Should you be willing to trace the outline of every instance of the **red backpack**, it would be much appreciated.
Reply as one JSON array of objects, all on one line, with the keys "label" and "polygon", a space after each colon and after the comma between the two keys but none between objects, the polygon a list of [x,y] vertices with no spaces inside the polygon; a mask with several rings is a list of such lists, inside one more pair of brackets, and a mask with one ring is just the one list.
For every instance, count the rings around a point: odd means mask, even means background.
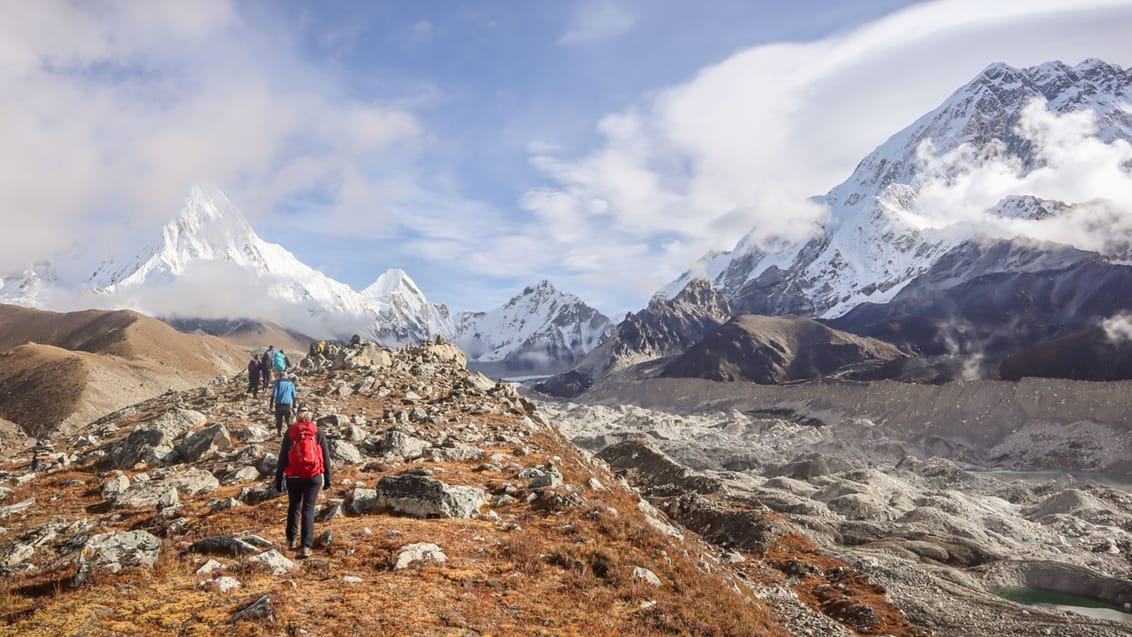
[{"label": "red backpack", "polygon": [[288,477],[305,478],[310,478],[324,473],[322,449],[317,440],[318,429],[314,423],[306,422],[299,422],[293,425],[288,434],[292,442],[291,448],[288,455],[288,462],[285,472]]}]

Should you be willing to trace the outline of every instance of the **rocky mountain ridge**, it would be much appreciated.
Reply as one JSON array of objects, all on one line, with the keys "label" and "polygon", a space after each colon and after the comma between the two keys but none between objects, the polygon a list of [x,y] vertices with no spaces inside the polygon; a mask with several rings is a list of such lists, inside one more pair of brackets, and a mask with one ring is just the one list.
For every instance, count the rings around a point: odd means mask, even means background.
[{"label": "rocky mountain ridge", "polygon": [[[334,480],[320,506],[315,554],[304,561],[283,549],[281,496],[269,488],[279,439],[270,431],[266,402],[245,396],[243,378],[217,378],[206,387],[163,395],[109,415],[43,449],[33,458],[9,458],[0,469],[8,486],[0,491],[0,589],[0,610],[10,631],[26,635],[78,629],[95,636],[138,631],[261,635],[300,632],[417,634],[582,633],[601,635],[687,634],[850,635],[859,632],[922,636],[855,567],[792,544],[792,531],[770,541],[767,555],[722,550],[673,525],[598,461],[569,444],[515,388],[466,371],[461,350],[445,343],[391,351],[359,340],[304,360],[296,371],[300,400],[312,403],[333,450]],[[824,582],[839,586],[840,604],[816,603],[813,591]],[[804,585],[789,574],[797,568],[817,569]]]}]

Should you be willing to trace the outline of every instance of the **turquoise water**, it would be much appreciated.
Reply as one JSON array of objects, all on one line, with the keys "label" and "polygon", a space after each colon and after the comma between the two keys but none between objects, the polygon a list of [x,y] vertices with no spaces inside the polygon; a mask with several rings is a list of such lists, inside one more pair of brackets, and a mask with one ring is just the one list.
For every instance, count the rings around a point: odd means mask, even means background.
[{"label": "turquoise water", "polygon": [[1005,599],[1029,606],[1064,610],[1095,618],[1128,622],[1132,622],[1132,614],[1119,606],[1091,598],[1072,594],[1029,588],[1007,588],[995,590],[995,594]]}]

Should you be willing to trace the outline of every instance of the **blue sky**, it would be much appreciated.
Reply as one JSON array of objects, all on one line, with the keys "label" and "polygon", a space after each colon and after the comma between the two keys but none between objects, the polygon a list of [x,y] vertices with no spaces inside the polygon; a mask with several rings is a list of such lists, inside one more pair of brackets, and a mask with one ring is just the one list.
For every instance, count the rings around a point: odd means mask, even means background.
[{"label": "blue sky", "polygon": [[873,147],[938,103],[992,61],[1024,66],[1059,58],[1073,65],[1088,56],[1132,66],[1132,2],[1115,0],[910,3],[878,0],[847,2],[677,1],[673,0],[330,2],[200,0],[192,3],[89,3],[49,0],[0,6],[0,125],[1,208],[9,228],[18,215],[21,229],[0,240],[0,267],[7,271],[81,240],[113,252],[175,212],[195,181],[220,185],[265,239],[282,244],[309,264],[360,290],[391,266],[406,269],[431,299],[459,310],[495,307],[533,281],[546,278],[615,316],[644,306],[652,292],[678,275],[707,250],[728,249],[754,226],[785,235],[806,221],[805,198],[836,186]]}]

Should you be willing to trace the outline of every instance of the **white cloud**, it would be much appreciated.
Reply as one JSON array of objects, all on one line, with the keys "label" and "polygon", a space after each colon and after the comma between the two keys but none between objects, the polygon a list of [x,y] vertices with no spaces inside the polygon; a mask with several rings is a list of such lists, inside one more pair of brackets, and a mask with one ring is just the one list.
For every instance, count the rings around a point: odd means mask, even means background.
[{"label": "white cloud", "polygon": [[[936,106],[994,60],[1024,67],[1059,58],[1073,64],[1089,56],[1128,66],[1132,61],[1125,34],[1132,28],[1132,2],[1099,0],[1068,4],[1051,0],[1016,0],[992,3],[952,0],[917,5],[850,32],[809,43],[778,43],[747,49],[701,71],[689,81],[648,96],[624,111],[603,117],[597,127],[603,139],[599,146],[575,158],[541,145],[532,145],[532,160],[549,182],[522,195],[520,205],[552,229],[548,245],[569,275],[596,282],[607,296],[633,296],[632,290],[655,289],[675,277],[708,250],[727,250],[753,226],[760,241],[805,237],[825,219],[826,211],[808,201],[845,179],[861,159],[884,140]],[[619,261],[619,250],[631,244],[641,259],[634,268],[600,270]],[[1091,178],[1082,184],[1099,189],[1105,184]]]},{"label": "white cloud", "polygon": [[[1127,167],[1132,165],[1132,144],[1121,139],[1105,144],[1096,136],[1098,125],[1092,111],[1081,111],[1060,115],[1050,112],[1042,101],[1037,99],[1024,108],[1016,133],[1030,142],[1038,167],[1027,171],[1019,158],[1007,154],[1003,148],[975,149],[967,145],[937,156],[930,144],[923,144],[918,152],[922,184],[904,219],[916,227],[941,229],[958,224],[976,224],[986,236],[1006,238],[1021,236],[1062,243],[1127,259],[1132,238],[1132,176]],[[1040,219],[1004,217],[989,211],[1009,195],[1026,195],[1073,205],[1067,212]]]},{"label": "white cloud", "polygon": [[1120,314],[1104,320],[1102,323],[1102,327],[1109,341],[1116,344],[1126,341],[1132,340],[1132,315],[1128,314]]},{"label": "white cloud", "polygon": [[626,33],[636,24],[637,14],[620,0],[587,0],[579,5],[573,16],[571,24],[559,40],[559,44],[579,44],[611,39]]},{"label": "white cloud", "polygon": [[[255,222],[281,202],[316,192],[337,222],[352,226],[391,226],[389,211],[379,204],[410,164],[405,159],[421,141],[423,131],[414,116],[403,108],[375,101],[348,101],[334,78],[307,65],[283,38],[275,39],[244,22],[228,1],[87,3],[60,1],[0,4],[0,81],[6,87],[0,99],[0,175],[0,207],[6,219],[20,219],[22,231],[0,235],[0,271],[7,271],[90,239],[92,228],[131,216],[168,216],[178,210],[191,185],[202,180],[223,187]],[[114,246],[99,245],[100,254],[114,254]],[[113,241],[112,231],[99,237]]]}]

